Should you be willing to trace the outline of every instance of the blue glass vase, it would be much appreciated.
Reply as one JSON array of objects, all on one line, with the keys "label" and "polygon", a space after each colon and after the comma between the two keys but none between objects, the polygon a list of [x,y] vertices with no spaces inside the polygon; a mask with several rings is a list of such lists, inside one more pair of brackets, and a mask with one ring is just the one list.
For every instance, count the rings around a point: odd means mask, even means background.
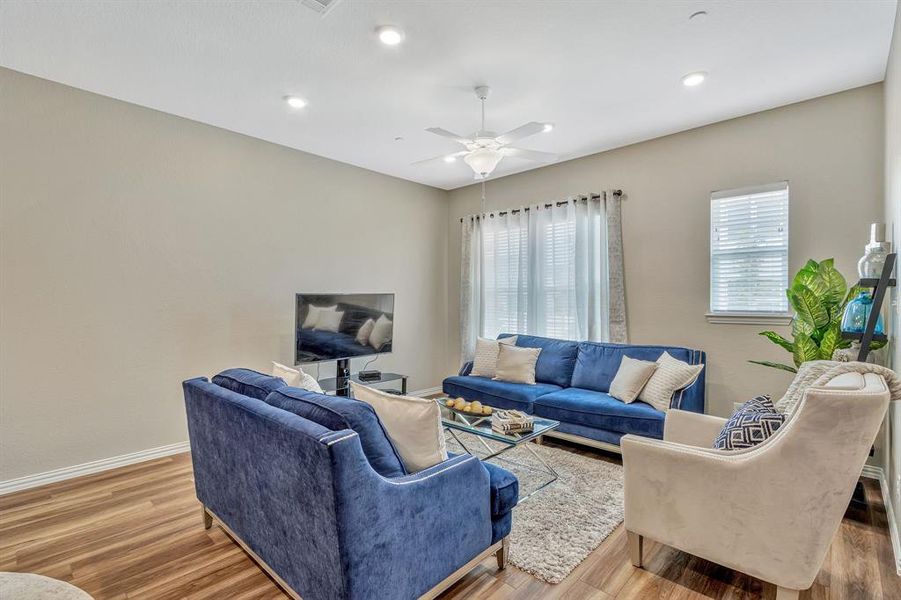
[{"label": "blue glass vase", "polygon": [[[866,291],[861,291],[858,296],[849,302],[845,309],[841,325],[841,331],[849,333],[864,333],[872,309],[873,303],[872,296]],[[880,334],[884,333],[883,321],[880,314],[875,327],[875,333]]]}]

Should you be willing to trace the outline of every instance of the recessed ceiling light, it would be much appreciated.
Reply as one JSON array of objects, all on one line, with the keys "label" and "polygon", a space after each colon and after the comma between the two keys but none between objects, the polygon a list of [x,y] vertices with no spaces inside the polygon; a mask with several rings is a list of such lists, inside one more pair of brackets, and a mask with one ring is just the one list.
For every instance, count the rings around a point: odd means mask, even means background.
[{"label": "recessed ceiling light", "polygon": [[552,123],[545,123],[543,127],[543,132],[549,132],[553,130],[554,128],[554,124]]},{"label": "recessed ceiling light", "polygon": [[444,157],[444,161],[447,163],[451,163],[456,162],[457,159],[456,156],[450,155]]},{"label": "recessed ceiling light", "polygon": [[285,102],[291,107],[295,109],[299,109],[303,108],[307,105],[307,101],[300,97],[291,95],[288,95],[284,97]]},{"label": "recessed ceiling light", "polygon": [[404,39],[404,35],[403,31],[396,27],[391,25],[385,25],[377,28],[376,31],[382,43],[390,46],[399,45]]},{"label": "recessed ceiling light", "polygon": [[702,71],[690,73],[682,77],[682,82],[684,86],[691,87],[696,86],[704,82],[707,76],[707,73]]}]

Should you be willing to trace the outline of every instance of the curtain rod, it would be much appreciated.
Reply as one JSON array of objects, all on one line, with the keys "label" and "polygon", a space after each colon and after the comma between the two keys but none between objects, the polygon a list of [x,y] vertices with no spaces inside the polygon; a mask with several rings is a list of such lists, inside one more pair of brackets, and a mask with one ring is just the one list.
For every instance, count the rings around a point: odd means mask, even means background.
[{"label": "curtain rod", "polygon": [[[549,208],[563,206],[572,201],[584,201],[589,199],[600,199],[603,195],[594,193],[588,196],[584,195],[577,196],[571,199],[566,200],[553,203],[547,203],[543,205],[545,209]],[[484,213],[493,217],[494,215],[501,216],[508,214],[515,214],[521,212],[528,212],[531,208],[529,207],[520,208],[494,212]],[[482,215],[469,215],[471,216],[459,218],[462,224],[465,218],[475,219],[479,219]],[[621,189],[612,190],[612,194],[615,196],[622,196],[623,193]]]}]

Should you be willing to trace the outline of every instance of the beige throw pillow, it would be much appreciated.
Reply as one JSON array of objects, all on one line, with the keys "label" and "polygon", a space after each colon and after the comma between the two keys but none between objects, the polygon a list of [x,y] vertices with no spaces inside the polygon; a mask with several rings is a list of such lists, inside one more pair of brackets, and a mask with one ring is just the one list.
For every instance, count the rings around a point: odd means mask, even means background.
[{"label": "beige throw pillow", "polygon": [[479,337],[476,342],[476,346],[472,369],[469,375],[493,378],[495,377],[499,349],[500,345],[515,345],[517,336],[513,336],[497,340]]},{"label": "beige throw pillow", "polygon": [[339,329],[345,311],[327,310],[320,311],[315,325],[313,329],[338,333]]},{"label": "beige throw pillow", "polygon": [[448,459],[439,405],[434,400],[428,399],[395,395],[352,382],[351,389],[354,398],[371,405],[375,411],[409,473],[415,473]]},{"label": "beige throw pillow", "polygon": [[366,346],[369,342],[370,336],[373,330],[375,324],[374,320],[370,318],[360,327],[358,331],[355,339],[357,343]]},{"label": "beige throw pillow", "polygon": [[626,403],[631,403],[636,399],[657,368],[656,362],[637,360],[623,355],[617,372],[610,386],[609,395]]},{"label": "beige throw pillow", "polygon": [[370,346],[378,351],[383,345],[392,340],[393,334],[393,322],[382,314],[374,324],[368,340]]},{"label": "beige throw pillow", "polygon": [[677,360],[665,351],[656,361],[657,367],[637,398],[652,405],[655,409],[665,412],[669,410],[672,397],[675,392],[690,385],[696,380],[703,368],[703,364],[693,365]]},{"label": "beige throw pillow", "polygon": [[499,346],[499,350],[494,380],[516,383],[535,384],[535,368],[541,348],[520,347],[503,344]]},{"label": "beige throw pillow", "polygon": [[289,386],[299,388],[318,393],[324,393],[317,380],[309,374],[305,373],[301,368],[294,369],[273,361],[272,364],[272,375],[283,379]]},{"label": "beige throw pillow", "polygon": [[322,311],[334,311],[337,309],[337,305],[329,307],[320,307],[311,305],[307,315],[301,328],[314,328]]}]

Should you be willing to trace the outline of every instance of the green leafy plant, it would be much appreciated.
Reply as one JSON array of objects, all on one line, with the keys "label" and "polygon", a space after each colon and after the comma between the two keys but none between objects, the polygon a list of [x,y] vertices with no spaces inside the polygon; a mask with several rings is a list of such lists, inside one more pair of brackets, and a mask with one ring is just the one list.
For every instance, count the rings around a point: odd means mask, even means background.
[{"label": "green leafy plant", "polygon": [[[845,279],[834,266],[834,259],[830,258],[819,262],[809,260],[795,276],[786,292],[788,300],[795,313],[791,326],[793,340],[789,340],[773,331],[764,331],[759,333],[792,354],[794,366],[768,361],[753,360],[748,362],[796,373],[801,363],[812,360],[831,360],[833,353],[836,349],[850,347],[850,341],[842,339],[840,326],[844,310],[848,301],[860,292],[856,285],[849,290]],[[879,346],[874,344],[873,349]]]}]

